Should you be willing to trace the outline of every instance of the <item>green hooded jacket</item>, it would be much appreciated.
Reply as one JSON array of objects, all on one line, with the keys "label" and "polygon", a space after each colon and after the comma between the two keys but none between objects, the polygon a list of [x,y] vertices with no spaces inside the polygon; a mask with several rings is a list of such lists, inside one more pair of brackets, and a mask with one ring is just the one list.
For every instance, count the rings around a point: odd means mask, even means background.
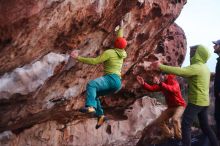
[{"label": "green hooded jacket", "polygon": [[[123,64],[123,60],[127,57],[127,54],[125,50],[124,49],[112,48],[114,49],[109,49],[105,51],[99,56],[95,58],[91,58],[83,57],[80,56],[76,59],[79,60],[81,62],[88,64],[94,65],[102,63],[104,63],[104,73],[107,74],[115,74],[119,75],[120,78],[121,76],[121,69]],[[124,36],[123,35],[123,30],[119,28],[117,36],[120,37]]]},{"label": "green hooded jacket", "polygon": [[191,58],[190,63],[191,61],[191,65],[186,67],[181,68],[179,67],[173,67],[165,65],[160,65],[159,68],[163,71],[167,73],[175,74],[179,76],[186,77],[188,81],[189,87],[189,93],[188,102],[199,106],[208,106],[209,104],[209,90],[210,76],[210,72],[207,65],[205,64],[209,58],[210,57],[210,53],[207,48],[201,45],[200,44],[196,50],[195,55]]}]

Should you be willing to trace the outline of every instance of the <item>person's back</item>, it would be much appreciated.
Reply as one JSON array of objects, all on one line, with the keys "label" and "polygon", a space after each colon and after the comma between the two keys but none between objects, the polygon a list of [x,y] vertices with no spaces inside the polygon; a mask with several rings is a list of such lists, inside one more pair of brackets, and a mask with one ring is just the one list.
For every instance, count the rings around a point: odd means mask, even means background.
[{"label": "person's back", "polygon": [[204,106],[208,106],[209,104],[209,91],[210,77],[210,73],[209,69],[206,64],[199,63],[197,64],[191,65],[194,70],[194,75],[188,78],[187,78],[189,85],[189,103],[192,103],[196,105]]},{"label": "person's back", "polygon": [[168,107],[186,106],[186,104],[182,96],[179,84],[177,80],[176,81],[176,76],[171,74],[167,75],[165,75],[165,79],[166,78],[164,82],[162,82],[160,86],[163,93],[165,97],[167,105],[168,105]]},{"label": "person's back", "polygon": [[94,65],[102,63],[104,63],[104,74],[116,74],[120,76],[121,76],[121,69],[123,64],[123,60],[127,57],[127,54],[125,50],[124,49],[112,48],[114,49],[109,49],[105,51],[99,56],[95,58],[81,57],[80,55],[77,59],[82,62],[89,64]]},{"label": "person's back", "polygon": [[120,77],[121,73],[121,69],[123,64],[123,60],[127,57],[127,54],[125,50],[121,49],[113,48],[115,49],[110,49],[106,51],[109,55],[109,59],[108,60],[104,62],[104,73],[107,74],[115,73],[119,75]]}]

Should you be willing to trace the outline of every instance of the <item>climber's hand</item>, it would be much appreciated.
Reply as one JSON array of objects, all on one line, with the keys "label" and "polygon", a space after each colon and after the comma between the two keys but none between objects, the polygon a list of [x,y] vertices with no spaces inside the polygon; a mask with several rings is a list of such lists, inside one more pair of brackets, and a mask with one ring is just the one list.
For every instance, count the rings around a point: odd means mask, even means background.
[{"label": "climber's hand", "polygon": [[141,76],[137,76],[136,78],[139,84],[144,85],[144,80]]},{"label": "climber's hand", "polygon": [[150,68],[153,70],[160,70],[159,67],[161,63],[158,61],[154,61],[156,62],[151,63]]},{"label": "climber's hand", "polygon": [[78,56],[78,51],[77,50],[73,50],[70,55],[72,58],[76,59],[79,55]]},{"label": "climber's hand", "polygon": [[115,27],[115,31],[117,32],[120,28],[119,24],[118,26]]},{"label": "climber's hand", "polygon": [[124,24],[123,20],[121,20],[120,25],[121,28],[123,28]]},{"label": "climber's hand", "polygon": [[120,28],[123,28],[124,24],[122,19],[119,26],[118,24],[115,28],[116,33]]},{"label": "climber's hand", "polygon": [[156,84],[160,84],[160,79],[159,78],[155,76],[153,79],[153,82]]}]

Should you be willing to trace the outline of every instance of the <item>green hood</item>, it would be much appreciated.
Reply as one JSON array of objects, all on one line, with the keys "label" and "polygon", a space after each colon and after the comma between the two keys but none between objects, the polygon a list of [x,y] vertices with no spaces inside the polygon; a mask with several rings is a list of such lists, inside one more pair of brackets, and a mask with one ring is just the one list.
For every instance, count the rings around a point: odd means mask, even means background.
[{"label": "green hood", "polygon": [[199,45],[197,49],[196,50],[195,54],[190,60],[191,64],[194,64],[199,62],[204,63],[206,63],[208,59],[209,59],[211,54],[210,53],[208,49],[209,48],[204,47],[203,45]]},{"label": "green hood", "polygon": [[118,48],[114,49],[119,57],[122,58],[126,58],[127,56],[127,54],[125,50],[123,49],[116,49]]}]

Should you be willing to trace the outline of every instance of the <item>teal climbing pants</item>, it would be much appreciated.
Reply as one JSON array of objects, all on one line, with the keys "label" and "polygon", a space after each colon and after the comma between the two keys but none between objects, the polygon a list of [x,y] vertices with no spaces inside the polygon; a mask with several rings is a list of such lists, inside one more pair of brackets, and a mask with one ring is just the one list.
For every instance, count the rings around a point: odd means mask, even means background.
[{"label": "teal climbing pants", "polygon": [[91,106],[95,108],[96,110],[96,114],[97,116],[104,115],[104,114],[100,101],[99,96],[103,96],[109,94],[111,94],[120,90],[121,86],[121,80],[119,76],[115,74],[108,74],[90,81],[88,83],[86,89],[86,94],[87,92],[86,99],[86,104],[85,102],[86,107],[91,107]]}]

